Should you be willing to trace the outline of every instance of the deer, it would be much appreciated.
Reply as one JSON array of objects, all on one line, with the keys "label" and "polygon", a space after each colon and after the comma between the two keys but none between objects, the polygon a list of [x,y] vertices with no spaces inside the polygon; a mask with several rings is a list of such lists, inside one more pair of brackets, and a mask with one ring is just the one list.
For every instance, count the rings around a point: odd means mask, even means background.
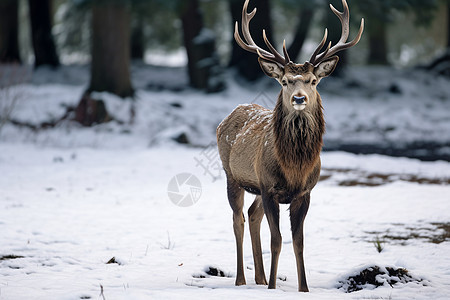
[{"label": "deer", "polygon": [[330,4],[331,9],[340,20],[342,32],[339,41],[332,47],[331,40],[325,48],[328,32],[326,28],[323,38],[308,61],[303,64],[298,64],[291,61],[283,41],[283,56],[271,45],[263,29],[263,38],[268,51],[256,45],[249,31],[249,23],[256,13],[256,8],[248,14],[248,0],[243,5],[241,25],[243,40],[236,21],[234,37],[238,45],[245,50],[257,54],[261,69],[267,76],[275,79],[282,87],[273,111],[256,104],[239,105],[220,123],[216,130],[218,150],[226,176],[228,200],[233,213],[233,229],[236,241],[237,267],[235,286],[246,285],[243,258],[243,238],[245,217],[243,211],[245,191],[257,195],[248,210],[249,227],[254,261],[255,281],[257,285],[267,285],[263,264],[260,234],[260,225],[265,214],[269,226],[271,237],[271,262],[268,289],[276,289],[278,263],[282,242],[279,224],[280,216],[280,204],[289,204],[292,241],[296,259],[298,286],[299,291],[308,292],[303,253],[304,245],[304,222],[310,203],[310,193],[320,178],[321,162],[320,157],[325,129],[322,102],[317,86],[322,79],[330,75],[334,71],[339,59],[336,53],[354,46],[360,41],[364,28],[364,18],[355,38],[348,43],[349,29],[349,9],[346,1],[342,0],[343,12],[339,11]]}]

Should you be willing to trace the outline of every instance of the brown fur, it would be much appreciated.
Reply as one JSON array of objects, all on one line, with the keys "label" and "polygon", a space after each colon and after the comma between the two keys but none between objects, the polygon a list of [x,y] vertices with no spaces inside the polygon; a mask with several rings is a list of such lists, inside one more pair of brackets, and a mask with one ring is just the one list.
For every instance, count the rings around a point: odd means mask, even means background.
[{"label": "brown fur", "polygon": [[[243,195],[244,191],[258,195],[249,211],[250,228],[255,266],[255,280],[257,284],[267,284],[262,263],[261,249],[259,233],[262,216],[266,215],[272,235],[272,259],[269,288],[275,288],[276,274],[279,253],[281,249],[281,236],[279,232],[279,204],[290,204],[292,231],[297,264],[299,291],[308,291],[303,261],[303,224],[309,205],[309,194],[319,179],[320,173],[320,153],[323,143],[322,139],[325,129],[321,99],[317,91],[302,81],[301,83],[291,83],[292,89],[282,88],[273,112],[256,104],[238,106],[217,128],[217,137],[219,152],[227,178],[228,199],[233,211],[233,225],[236,241],[238,265],[236,285],[246,284],[242,257],[243,253],[242,242],[244,225],[243,208]],[[300,80],[320,79],[315,73],[314,67],[309,64],[299,65],[291,63],[282,68],[282,73],[275,74],[280,82],[286,78],[293,78],[297,75],[301,75]],[[293,94],[307,96],[307,104],[305,110],[294,110],[291,100]],[[270,75],[270,65],[265,72]]]},{"label": "brown fur", "polygon": [[[306,180],[314,168],[319,162],[319,156],[323,144],[322,140],[322,136],[325,130],[325,122],[323,116],[321,103],[312,113],[312,118],[296,112],[290,113],[283,108],[282,101],[279,100],[275,108],[273,126],[275,134],[275,151],[277,160],[280,166],[288,187],[291,190],[296,190],[300,191],[309,187],[305,186]],[[320,95],[317,96],[320,101]]]}]

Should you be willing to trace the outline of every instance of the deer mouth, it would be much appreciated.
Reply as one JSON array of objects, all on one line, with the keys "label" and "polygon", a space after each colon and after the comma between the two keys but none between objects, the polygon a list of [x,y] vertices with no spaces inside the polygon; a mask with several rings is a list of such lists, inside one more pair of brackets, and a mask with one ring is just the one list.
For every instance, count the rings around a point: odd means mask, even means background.
[{"label": "deer mouth", "polygon": [[293,99],[292,104],[295,110],[303,110],[306,106],[306,97],[304,96],[295,96],[294,94],[292,101]]}]

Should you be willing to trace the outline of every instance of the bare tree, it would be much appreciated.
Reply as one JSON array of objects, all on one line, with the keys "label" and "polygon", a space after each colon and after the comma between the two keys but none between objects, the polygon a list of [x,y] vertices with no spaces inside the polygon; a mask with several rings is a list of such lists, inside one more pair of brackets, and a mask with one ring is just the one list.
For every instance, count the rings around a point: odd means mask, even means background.
[{"label": "bare tree", "polygon": [[121,97],[126,97],[133,96],[134,92],[131,82],[130,75],[130,17],[128,5],[122,2],[116,1],[94,1],[92,8],[92,50],[91,79],[88,91],[105,91],[113,93]]},{"label": "bare tree", "polygon": [[2,0],[0,3],[0,63],[14,63],[21,62],[19,51],[18,36],[18,1],[14,0]]},{"label": "bare tree", "polygon": [[30,0],[28,1],[30,12],[30,16],[33,47],[35,56],[35,67],[38,67],[42,65],[50,65],[55,67],[59,66],[59,60],[56,49],[51,30],[52,26],[51,0]]},{"label": "bare tree", "polygon": [[377,18],[372,18],[367,27],[369,43],[369,51],[368,62],[371,64],[386,65],[388,64],[387,53],[388,52],[386,23],[384,20]]},{"label": "bare tree", "polygon": [[430,23],[438,6],[438,0],[431,0],[427,1],[417,0],[360,0],[356,1],[353,1],[356,7],[370,20],[367,25],[367,31],[369,38],[369,51],[368,64],[388,64],[389,62],[387,58],[388,54],[387,31],[387,27],[394,19],[393,12],[396,11],[412,12],[415,16],[417,25],[426,25]]},{"label": "bare tree", "polygon": [[145,48],[145,44],[144,27],[145,25],[143,12],[139,11],[140,6],[138,6],[133,9],[132,15],[131,26],[130,50],[130,54],[132,59],[140,60],[144,60]]},{"label": "bare tree", "polygon": [[447,0],[447,5],[446,3],[447,11],[447,49],[450,49],[450,0]]},{"label": "bare tree", "polygon": [[224,86],[220,76],[220,62],[215,47],[215,34],[204,26],[202,13],[200,9],[198,0],[188,0],[179,2],[180,15],[183,27],[183,39],[188,59],[188,69],[190,85],[195,88],[205,90],[208,92],[216,92],[222,90]]}]

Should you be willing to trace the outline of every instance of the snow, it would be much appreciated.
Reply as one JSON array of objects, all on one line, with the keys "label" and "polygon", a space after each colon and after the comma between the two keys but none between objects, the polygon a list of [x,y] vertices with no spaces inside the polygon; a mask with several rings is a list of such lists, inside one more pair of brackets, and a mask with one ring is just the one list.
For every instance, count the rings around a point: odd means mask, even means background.
[{"label": "snow", "polygon": [[[278,270],[277,290],[254,284],[250,237],[247,223],[244,239],[244,255],[246,286],[234,287],[236,260],[231,210],[226,197],[226,184],[214,144],[216,127],[239,103],[256,102],[269,108],[279,89],[263,80],[251,85],[229,80],[228,89],[218,94],[205,94],[185,88],[186,80],[177,68],[168,69],[153,67],[146,71],[139,67],[133,69],[137,98],[135,102],[125,101],[107,93],[95,93],[94,98],[104,99],[110,113],[126,124],[111,123],[85,128],[66,121],[52,129],[35,131],[6,124],[0,132],[0,299],[102,299],[101,288],[105,299],[229,298],[292,299],[447,299],[450,294],[450,237],[444,226],[450,221],[450,163],[445,161],[426,162],[408,158],[395,158],[376,154],[365,155],[342,152],[322,152],[323,179],[312,192],[311,204],[305,223],[305,262],[310,293],[299,295],[287,206],[281,206],[281,228],[283,243]],[[439,77],[430,79],[430,86],[413,84],[418,80],[426,80],[426,73],[401,75],[398,71],[376,70],[368,74],[356,68],[346,80],[330,79],[321,93],[325,107],[327,126],[326,141],[338,140],[405,143],[426,140],[449,144],[450,122],[448,118],[450,92],[448,81]],[[49,70],[35,72],[30,83],[19,85],[23,95],[12,114],[18,120],[37,123],[60,117],[68,106],[76,105],[87,83],[87,69],[75,66],[73,71],[66,69],[57,72]],[[339,282],[367,267],[376,265],[406,268],[412,276],[430,283],[425,286],[413,282],[364,290],[348,294],[337,288]],[[189,207],[176,207],[169,198],[168,183],[179,173],[193,173],[201,182],[201,196],[197,203]],[[270,236],[267,222],[263,220],[261,234],[266,277],[270,268]],[[184,132],[192,145],[182,147],[171,139]],[[404,91],[401,95],[388,92],[390,77]],[[210,276],[204,272],[210,267],[218,267],[227,277]],[[357,79],[359,87],[344,92],[342,85]],[[382,239],[383,251],[379,254],[372,242]],[[136,108],[134,123],[130,122],[130,109]],[[254,197],[246,195],[246,210]],[[118,263],[106,264],[113,256]]]},{"label": "snow", "polygon": [[[388,74],[386,68],[375,68],[369,72],[364,68],[354,68],[346,80],[330,80],[326,82],[336,93],[326,95],[324,102],[328,136],[328,140],[337,140],[341,138],[350,142],[357,142],[402,144],[420,141],[439,141],[443,143],[449,143],[449,135],[445,135],[450,129],[450,119],[448,114],[450,93],[450,87],[448,79],[418,70],[403,71],[391,70]],[[346,89],[344,94],[347,99],[342,99],[342,92],[339,92],[338,84],[357,85],[357,89]],[[347,135],[341,135],[340,130],[349,131]]]},{"label": "snow", "polygon": [[[283,244],[278,273],[288,279],[277,283],[278,291],[269,291],[264,287],[255,285],[253,279],[251,246],[248,231],[244,238],[247,287],[234,287],[235,259],[231,212],[226,199],[226,187],[224,177],[214,182],[195,163],[194,157],[199,155],[198,149],[160,147],[137,149],[105,149],[77,148],[67,149],[2,143],[0,147],[0,162],[3,175],[0,181],[1,198],[0,223],[1,255],[19,255],[25,258],[0,261],[0,288],[3,299],[26,299],[32,295],[34,299],[78,299],[83,296],[97,298],[102,284],[106,299],[144,299],[148,297],[199,298],[208,290],[208,297],[298,298],[295,259],[292,252],[288,212],[282,208],[281,225]],[[406,299],[444,299],[450,292],[450,273],[449,240],[438,244],[412,239],[405,246],[388,240],[382,253],[377,253],[371,242],[376,238],[367,232],[420,228],[435,223],[446,222],[450,219],[449,185],[422,185],[414,183],[400,182],[374,187],[340,187],[332,180],[324,180],[313,190],[310,210],[306,220],[305,256],[310,293],[301,297],[308,299],[354,298],[335,288],[338,281],[366,264],[393,265],[407,268],[413,275],[429,280],[430,286],[425,287],[409,284],[393,288],[385,287],[357,292],[358,297],[388,297]],[[448,163],[441,162],[429,163],[414,160],[340,153],[323,153],[323,168],[353,166],[372,173],[385,164],[387,172],[398,171],[397,167],[403,165],[403,172],[433,174],[449,178],[450,174]],[[203,185],[200,201],[191,207],[177,207],[168,199],[167,186],[172,176],[186,171],[197,176]],[[262,227],[263,254],[267,275],[270,267],[270,237],[265,220]],[[194,274],[202,274],[207,266],[217,266],[232,277],[218,277],[194,278]],[[121,264],[105,264],[114,256]]]},{"label": "snow", "polygon": [[[399,149],[413,157],[423,157],[432,152],[429,156],[448,159],[450,155],[450,119],[448,115],[450,108],[450,85],[448,79],[419,70],[398,70],[383,68],[355,68],[349,69],[346,78],[328,78],[322,81],[319,87],[323,102],[326,122],[325,149],[346,149],[345,145],[356,145],[379,146],[386,153],[392,153]],[[280,87],[275,81],[265,78],[254,84],[240,82],[232,72],[226,75],[228,88],[224,92],[213,94],[202,94],[188,88],[184,68],[145,67],[138,64],[132,67],[133,81],[137,91],[135,124],[124,133],[127,144],[116,139],[117,133],[123,131],[122,127],[109,124],[98,126],[94,132],[83,130],[78,138],[72,130],[70,136],[61,133],[68,130],[63,124],[56,130],[29,134],[14,127],[6,126],[0,134],[3,141],[37,143],[58,147],[86,146],[107,147],[122,145],[143,146],[150,144],[163,144],[181,132],[185,133],[192,145],[205,146],[215,142],[215,127],[240,103],[255,103],[273,109]],[[58,72],[43,69],[34,74],[30,84],[20,85],[22,97],[18,104],[22,107],[14,112],[17,119],[37,122],[61,116],[67,105],[76,105],[88,82],[89,74],[87,67],[73,66],[63,68]],[[97,97],[104,99],[111,114],[123,122],[129,122],[130,105],[118,98],[108,94],[101,94]],[[85,134],[93,136],[88,139],[84,138]],[[58,105],[50,105],[57,100]]]}]

